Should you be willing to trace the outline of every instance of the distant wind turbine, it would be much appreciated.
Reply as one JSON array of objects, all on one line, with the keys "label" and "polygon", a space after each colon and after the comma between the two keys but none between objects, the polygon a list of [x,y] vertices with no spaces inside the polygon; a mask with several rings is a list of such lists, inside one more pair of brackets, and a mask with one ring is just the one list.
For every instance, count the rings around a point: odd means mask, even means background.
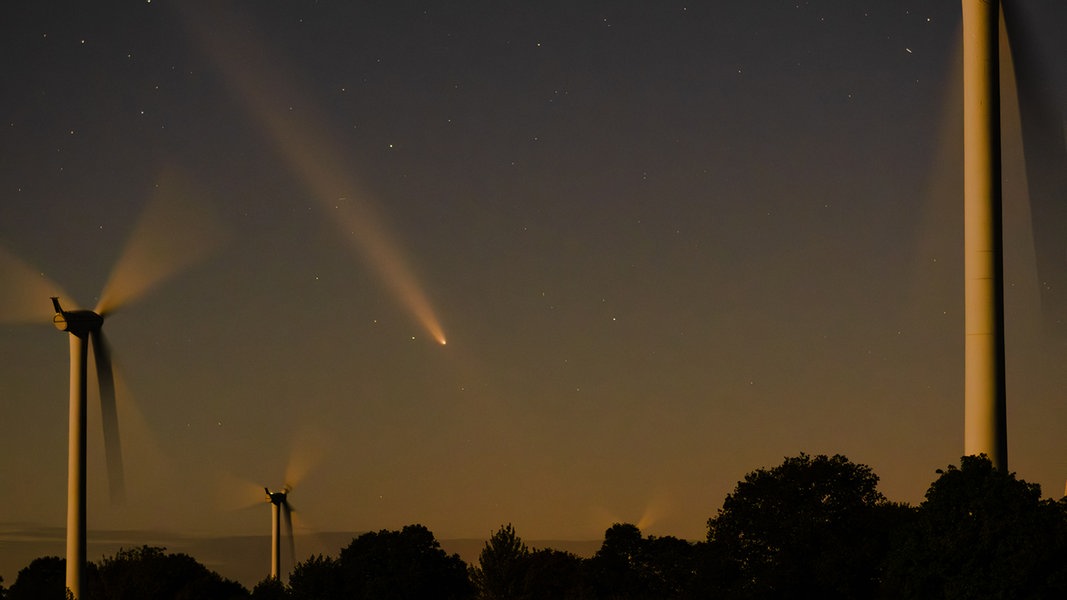
[{"label": "distant wind turbine", "polygon": [[283,536],[288,547],[289,557],[295,565],[296,559],[292,514],[295,510],[289,501],[289,496],[295,488],[299,487],[307,474],[322,457],[328,443],[322,433],[304,429],[294,434],[293,448],[287,459],[284,474],[285,485],[281,490],[272,492],[269,488],[264,487],[267,501],[272,505],[271,516],[271,558],[270,577],[278,580],[281,576],[281,549]]},{"label": "distant wind turbine", "polygon": [[287,484],[281,491],[271,492],[269,488],[264,488],[268,500],[272,506],[271,568],[270,575],[271,579],[280,579],[280,563],[281,524],[284,520],[286,530],[285,534],[287,539],[291,558],[295,561],[295,546],[293,537],[292,518],[291,514],[293,509],[288,500],[288,495],[293,489]]},{"label": "distant wind turbine", "polygon": [[[986,454],[998,470],[1007,471],[1007,446],[1003,279],[1000,79],[1001,73],[999,42],[1002,22],[1011,48],[1006,67],[1013,68],[1022,124],[1024,153],[1040,271],[1047,268],[1041,260],[1051,242],[1047,233],[1050,221],[1065,221],[1062,212],[1049,218],[1044,213],[1057,202],[1063,203],[1064,182],[1063,169],[1067,169],[1061,122],[1048,109],[1029,76],[1036,58],[1029,53],[1032,44],[1023,31],[1019,2],[1006,2],[1004,15],[999,0],[962,0],[964,63],[964,208],[965,298],[965,419],[964,454],[971,455]],[[1062,282],[1062,275],[1041,273],[1043,292],[1063,293],[1048,282]]]}]

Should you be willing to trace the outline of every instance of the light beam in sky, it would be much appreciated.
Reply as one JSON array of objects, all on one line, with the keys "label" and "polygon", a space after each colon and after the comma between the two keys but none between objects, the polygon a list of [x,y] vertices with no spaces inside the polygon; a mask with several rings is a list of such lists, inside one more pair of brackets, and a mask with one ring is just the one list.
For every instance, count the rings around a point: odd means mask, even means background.
[{"label": "light beam in sky", "polygon": [[[286,86],[281,82],[294,81],[296,70],[283,68],[278,57],[267,58],[266,44],[247,35],[247,25],[234,23],[234,15],[213,14],[208,18],[204,15],[187,15],[190,27],[234,94],[244,105],[294,172],[309,189],[325,214],[336,225],[351,247],[358,252],[393,294],[439,344],[447,344],[444,332],[412,269],[367,194],[361,192],[357,183],[337,158],[342,155],[339,144],[332,142],[326,128],[291,111],[290,107],[272,103],[271,98],[298,98],[297,86]],[[211,23],[211,28],[203,27],[201,23]],[[300,105],[310,105],[301,98]]]}]

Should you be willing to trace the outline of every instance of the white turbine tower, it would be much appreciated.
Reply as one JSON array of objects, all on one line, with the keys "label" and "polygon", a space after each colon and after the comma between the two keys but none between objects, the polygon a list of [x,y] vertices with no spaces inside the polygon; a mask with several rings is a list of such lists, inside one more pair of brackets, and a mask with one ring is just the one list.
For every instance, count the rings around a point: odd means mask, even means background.
[{"label": "white turbine tower", "polygon": [[[1042,279],[1042,302],[1045,314],[1052,304],[1062,303],[1062,287],[1065,282],[1062,261],[1064,250],[1061,228],[1067,220],[1063,199],[1067,189],[1067,157],[1060,111],[1049,106],[1033,72],[1037,58],[1032,41],[1023,30],[1024,18],[1020,2],[1013,0],[1004,3],[1003,13],[1000,0],[962,0],[963,31],[964,121],[965,382],[964,455],[986,454],[997,470],[1008,471],[1006,409],[1003,241],[1002,237],[1001,74],[1017,93],[1027,182],[1039,273]],[[1010,47],[1002,65],[999,45],[1002,24]]]},{"label": "white turbine tower", "polygon": [[92,341],[98,383],[111,495],[113,501],[121,502],[124,494],[123,472],[110,353],[102,333],[105,311],[75,310],[63,310],[57,297],[51,297],[56,314],[52,320],[56,328],[69,333],[70,349],[70,381],[69,412],[67,531],[66,554],[66,585],[75,598],[80,598],[86,552],[86,426],[88,342]]},{"label": "white turbine tower", "polygon": [[965,421],[964,454],[969,455],[986,454],[998,469],[1007,470],[1006,416],[1001,201],[1001,177],[998,36],[999,0],[963,0],[964,88],[964,230],[965,296]]},{"label": "white turbine tower", "polygon": [[282,521],[284,521],[286,529],[285,533],[288,543],[291,558],[295,560],[295,546],[293,538],[292,517],[292,507],[288,501],[288,495],[292,490],[291,486],[287,485],[280,491],[272,492],[268,488],[264,488],[268,501],[272,504],[271,519],[271,564],[270,577],[278,580],[280,576]]}]

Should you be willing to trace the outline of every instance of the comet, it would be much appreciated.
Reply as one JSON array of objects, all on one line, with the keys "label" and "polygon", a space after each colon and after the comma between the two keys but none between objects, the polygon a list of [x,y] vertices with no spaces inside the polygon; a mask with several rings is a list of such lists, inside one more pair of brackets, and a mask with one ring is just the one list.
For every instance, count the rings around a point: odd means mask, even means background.
[{"label": "comet", "polygon": [[[289,110],[289,105],[313,106],[300,97],[295,69],[286,68],[278,56],[270,56],[267,45],[251,36],[246,24],[234,15],[222,13],[223,8],[213,7],[211,15],[185,13],[186,23],[208,56],[220,71],[232,94],[243,104],[293,172],[311,192],[314,199],[349,245],[432,338],[442,345],[447,344],[444,331],[401,246],[392,236],[370,195],[364,192],[348,166],[340,163],[341,145],[333,141],[329,132],[303,111],[296,113]],[[286,104],[272,104],[268,98],[290,98]]]}]

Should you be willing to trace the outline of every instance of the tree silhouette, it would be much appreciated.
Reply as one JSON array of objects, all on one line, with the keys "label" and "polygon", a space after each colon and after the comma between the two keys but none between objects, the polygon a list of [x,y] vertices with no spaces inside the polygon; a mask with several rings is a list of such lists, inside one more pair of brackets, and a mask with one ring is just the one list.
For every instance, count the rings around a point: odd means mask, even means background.
[{"label": "tree silhouette", "polygon": [[930,487],[914,521],[890,562],[887,576],[886,597],[964,599],[1022,598],[1067,598],[1067,504],[1041,499],[1040,486],[1017,479],[1015,474],[996,470],[985,456],[964,456],[959,467],[949,466]]},{"label": "tree silhouette", "polygon": [[670,536],[648,536],[645,542],[646,565],[647,573],[645,577],[654,596],[658,598],[685,598],[693,588],[695,580],[696,562],[698,555],[698,546],[685,540]]},{"label": "tree silhouette", "polygon": [[533,550],[526,557],[521,598],[525,600],[577,600],[591,597],[591,592],[587,592],[583,569],[586,560],[571,553],[547,548]]},{"label": "tree silhouette", "polygon": [[407,525],[400,531],[382,530],[376,533],[366,533],[354,539],[351,544],[341,551],[340,559],[344,589],[347,598],[383,600],[420,598],[456,600],[474,598],[474,589],[468,577],[466,565],[457,554],[447,555],[429,530],[421,525]]},{"label": "tree silhouette", "polygon": [[732,596],[744,598],[871,598],[878,586],[878,566],[888,547],[888,534],[882,524],[887,514],[879,511],[888,503],[877,489],[878,478],[867,466],[853,463],[841,455],[813,457],[802,453],[770,470],[760,469],[748,474],[727,497],[717,515],[708,522],[708,543],[717,547],[718,555],[726,561],[719,571],[730,579],[722,583]]},{"label": "tree silhouette", "polygon": [[248,598],[248,591],[238,583],[224,578],[205,567],[187,554],[167,554],[162,547],[143,546],[135,549],[120,549],[114,557],[103,559],[98,567],[99,587],[93,594],[93,587],[89,588],[91,598],[103,600],[139,600],[145,598],[160,600],[181,600],[197,598],[207,600],[234,600]]},{"label": "tree silhouette", "polygon": [[297,564],[289,578],[290,595],[293,600],[339,600],[343,598],[343,575],[340,562],[330,557],[320,555],[309,557],[306,561]]},{"label": "tree silhouette", "polygon": [[596,597],[617,599],[682,598],[690,586],[694,567],[695,549],[691,543],[672,537],[643,537],[639,529],[633,524],[615,524],[607,530],[601,547],[595,555],[585,563],[589,582]]},{"label": "tree silhouette", "polygon": [[256,584],[253,589],[250,596],[251,600],[287,600],[292,597],[289,590],[278,578],[268,577]]},{"label": "tree silhouette", "polygon": [[648,595],[647,584],[644,580],[642,534],[635,525],[616,523],[607,529],[600,549],[586,564],[590,582],[599,598],[643,598]]},{"label": "tree silhouette", "polygon": [[515,532],[513,526],[509,523],[498,530],[486,543],[479,557],[479,566],[470,568],[471,579],[475,586],[479,599],[533,600],[563,600],[589,597],[585,585],[583,566],[586,561],[573,554],[551,549],[529,549]]},{"label": "tree silhouette", "polygon": [[64,598],[66,589],[65,576],[65,559],[53,556],[35,558],[29,565],[19,571],[15,581],[7,592],[6,599],[11,600],[60,600]]},{"label": "tree silhouette", "polygon": [[529,549],[516,534],[513,527],[510,523],[502,527],[488,540],[480,553],[478,567],[471,569],[471,578],[477,591],[478,598],[489,600],[510,600],[521,597],[522,587],[524,583]]},{"label": "tree silhouette", "polygon": [[[142,546],[87,565],[83,600],[231,600],[250,598],[291,600],[408,599],[612,600],[845,598],[926,599],[937,600],[1067,598],[1067,501],[1042,500],[1040,488],[994,468],[984,457],[963,457],[959,466],[940,471],[919,508],[888,502],[877,489],[878,478],[868,466],[852,463],[845,456],[801,455],[770,469],[762,468],[747,474],[708,522],[707,540],[697,544],[671,537],[644,536],[637,526],[619,522],[606,530],[600,549],[589,560],[556,549],[529,549],[510,524],[501,526],[483,546],[477,566],[469,569],[457,555],[447,555],[427,527],[412,524],[399,531],[383,530],[358,536],[335,558],[319,555],[295,565],[287,586],[272,578],[258,583],[251,592],[211,571],[186,554],[167,554],[164,548]],[[6,591],[0,585],[0,600],[44,600],[65,598],[65,561],[54,556],[32,560]]]}]

